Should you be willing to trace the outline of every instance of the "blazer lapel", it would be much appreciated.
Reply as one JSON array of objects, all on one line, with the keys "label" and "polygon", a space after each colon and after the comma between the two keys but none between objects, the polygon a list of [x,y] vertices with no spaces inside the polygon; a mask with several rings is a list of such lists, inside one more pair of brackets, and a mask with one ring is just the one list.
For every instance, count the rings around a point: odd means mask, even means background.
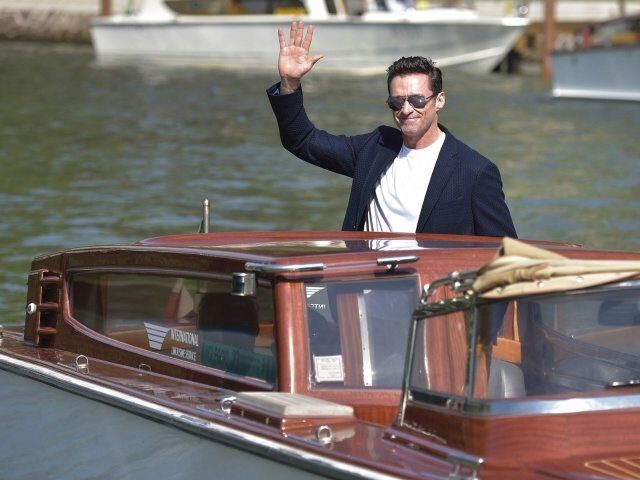
[{"label": "blazer lapel", "polygon": [[429,183],[415,232],[422,232],[428,220],[436,203],[449,179],[451,175],[458,165],[457,150],[457,140],[444,127],[440,125],[441,130],[445,132],[446,138],[438,157]]}]

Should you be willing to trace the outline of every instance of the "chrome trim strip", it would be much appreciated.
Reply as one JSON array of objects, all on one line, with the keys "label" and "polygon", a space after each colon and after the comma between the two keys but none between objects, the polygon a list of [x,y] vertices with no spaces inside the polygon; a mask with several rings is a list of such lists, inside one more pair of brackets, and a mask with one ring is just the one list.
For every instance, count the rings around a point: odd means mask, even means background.
[{"label": "chrome trim strip", "polygon": [[[574,413],[598,411],[605,411],[634,408],[640,408],[640,394],[632,394],[632,395],[583,398],[574,398],[558,400],[536,400],[502,401],[494,401],[489,403],[489,414],[555,414]],[[472,412],[475,406],[470,406],[470,409],[465,408],[462,410]]]},{"label": "chrome trim strip", "polygon": [[450,410],[454,404],[455,409],[464,414],[469,414],[474,416],[515,415],[561,414],[600,411],[608,411],[621,409],[640,408],[640,394],[622,394],[604,396],[561,399],[540,399],[530,400],[525,398],[505,400],[501,399],[474,400],[468,401],[462,397],[450,396],[431,392],[412,389],[409,393],[410,402],[422,403],[431,407],[438,407]]},{"label": "chrome trim strip", "polygon": [[[39,365],[31,363],[0,353],[0,369],[31,378],[63,389],[67,391],[110,404],[134,413],[167,423],[187,431],[254,453],[313,472],[324,474],[338,475],[342,478],[355,478],[385,480],[397,479],[397,477],[347,463],[329,459],[321,455],[275,441],[271,439],[242,431],[185,413],[106,387]],[[224,418],[225,413],[206,410],[209,413],[217,414]]]},{"label": "chrome trim strip", "polygon": [[253,271],[263,273],[295,272],[325,270],[326,266],[322,263],[299,264],[281,265],[267,263],[249,262],[245,262],[245,269],[248,271]]},{"label": "chrome trim strip", "polygon": [[371,387],[373,383],[372,353],[369,335],[369,326],[365,301],[363,292],[357,295],[357,301],[359,317],[359,324],[361,335],[361,348],[362,360],[363,382],[365,387]]}]

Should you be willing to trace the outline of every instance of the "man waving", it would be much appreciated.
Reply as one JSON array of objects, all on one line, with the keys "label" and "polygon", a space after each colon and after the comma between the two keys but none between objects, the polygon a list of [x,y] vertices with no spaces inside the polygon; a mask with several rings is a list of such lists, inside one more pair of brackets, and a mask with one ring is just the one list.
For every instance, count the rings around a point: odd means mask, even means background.
[{"label": "man waving", "polygon": [[266,90],[277,121],[283,146],[300,159],[323,168],[352,178],[351,190],[342,230],[356,230],[394,232],[421,232],[516,237],[516,232],[505,200],[499,170],[492,162],[457,139],[438,121],[438,115],[445,105],[445,93],[442,88],[442,73],[429,59],[422,57],[403,57],[393,63],[387,70],[388,105],[391,110],[396,127],[380,126],[370,133],[354,136],[334,135],[316,128],[307,116],[303,104],[301,80],[323,56],[309,54],[315,28],[309,26],[305,35],[304,22],[292,22],[288,42],[283,31],[278,29],[280,48],[278,63],[280,82]]}]

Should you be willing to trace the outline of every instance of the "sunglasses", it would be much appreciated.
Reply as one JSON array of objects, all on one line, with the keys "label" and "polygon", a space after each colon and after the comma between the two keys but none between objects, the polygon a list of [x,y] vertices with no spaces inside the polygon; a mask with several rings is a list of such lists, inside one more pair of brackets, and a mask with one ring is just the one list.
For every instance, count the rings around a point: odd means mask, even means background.
[{"label": "sunglasses", "polygon": [[411,107],[420,109],[424,108],[429,100],[437,95],[437,93],[427,97],[420,95],[398,96],[388,96],[387,103],[390,109],[394,111],[398,111],[402,109],[406,100]]}]

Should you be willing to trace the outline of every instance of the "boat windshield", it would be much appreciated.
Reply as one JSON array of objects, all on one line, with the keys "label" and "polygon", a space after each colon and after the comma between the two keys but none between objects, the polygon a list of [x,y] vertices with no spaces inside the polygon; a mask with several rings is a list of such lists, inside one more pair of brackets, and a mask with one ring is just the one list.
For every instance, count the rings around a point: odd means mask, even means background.
[{"label": "boat windshield", "polygon": [[438,314],[428,314],[417,322],[409,381],[411,390],[461,397],[480,399],[525,397],[539,395],[571,394],[637,385],[640,381],[640,281],[632,281],[587,290],[526,297],[502,301],[478,302],[473,309],[472,302],[460,302],[461,308],[451,308]]},{"label": "boat windshield", "polygon": [[311,383],[314,388],[401,388],[410,319],[418,299],[420,288],[418,275],[364,281],[348,281],[305,284],[306,305],[311,371]]}]

